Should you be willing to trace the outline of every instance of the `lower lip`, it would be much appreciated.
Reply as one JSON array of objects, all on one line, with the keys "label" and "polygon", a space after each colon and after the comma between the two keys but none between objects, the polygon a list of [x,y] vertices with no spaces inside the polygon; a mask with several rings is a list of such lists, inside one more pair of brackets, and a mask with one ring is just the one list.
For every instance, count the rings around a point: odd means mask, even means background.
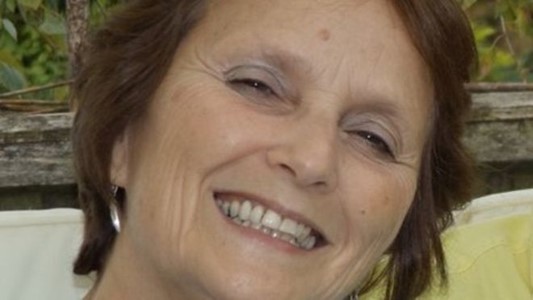
[{"label": "lower lip", "polygon": [[283,252],[294,255],[300,255],[312,253],[315,249],[307,250],[295,247],[287,242],[271,237],[259,231],[252,228],[242,226],[235,223],[229,218],[222,213],[218,207],[215,202],[213,202],[219,214],[226,223],[243,235],[247,238],[256,241],[269,247],[275,248]]}]

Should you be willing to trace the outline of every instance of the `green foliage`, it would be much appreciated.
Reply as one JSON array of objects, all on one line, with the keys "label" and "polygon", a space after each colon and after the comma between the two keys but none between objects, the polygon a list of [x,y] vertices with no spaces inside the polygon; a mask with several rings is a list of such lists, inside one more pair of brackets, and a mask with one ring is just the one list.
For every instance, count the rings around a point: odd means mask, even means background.
[{"label": "green foliage", "polygon": [[[68,48],[66,39],[65,0],[0,0],[0,93],[32,86],[60,81],[68,78]],[[103,12],[110,7],[117,4],[118,0],[92,0],[91,5],[91,23],[98,23],[102,18]],[[66,99],[68,91],[65,87],[24,95],[28,98],[62,100]]]},{"label": "green foliage", "polygon": [[478,46],[480,66],[477,76],[477,81],[517,81],[528,82],[533,81],[533,0],[463,0],[462,3],[470,17],[476,40]]},{"label": "green foliage", "polygon": [[26,84],[26,81],[24,77],[18,70],[3,62],[0,62],[0,86],[2,86],[9,90],[15,90],[23,88]]},{"label": "green foliage", "polygon": [[[67,48],[65,38],[65,24],[63,14],[64,8],[61,0],[2,0],[0,8],[0,19],[2,20],[0,30],[0,73],[2,78],[0,82],[0,92],[9,90],[18,89],[32,85],[39,85],[66,78]],[[65,88],[42,92],[32,96],[40,98],[60,99],[65,98],[66,94]],[[13,76],[8,81],[8,76]]]}]

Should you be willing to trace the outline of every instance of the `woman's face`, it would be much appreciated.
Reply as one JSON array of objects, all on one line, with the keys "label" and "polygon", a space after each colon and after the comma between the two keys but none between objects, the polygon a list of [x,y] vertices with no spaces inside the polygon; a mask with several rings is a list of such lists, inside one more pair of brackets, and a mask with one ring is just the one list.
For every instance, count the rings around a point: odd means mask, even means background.
[{"label": "woman's face", "polygon": [[111,174],[114,183],[127,190],[127,209],[123,217],[123,225],[114,252],[129,259],[122,267],[124,273],[142,273],[142,284],[128,287],[134,290],[142,287],[184,299],[340,299],[361,283],[394,239],[416,191],[422,151],[430,127],[432,90],[428,72],[391,5],[385,0],[281,0],[261,1],[212,1],[205,18],[182,44],[144,119],[130,128],[114,149]]}]

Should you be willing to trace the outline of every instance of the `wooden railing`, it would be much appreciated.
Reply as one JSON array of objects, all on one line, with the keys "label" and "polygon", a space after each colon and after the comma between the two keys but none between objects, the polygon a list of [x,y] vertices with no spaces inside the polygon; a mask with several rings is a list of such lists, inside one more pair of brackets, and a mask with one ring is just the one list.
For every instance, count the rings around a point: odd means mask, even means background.
[{"label": "wooden railing", "polygon": [[[60,206],[75,206],[75,182],[72,169],[72,157],[69,139],[72,117],[70,113],[58,114],[20,114],[0,115],[0,209],[42,208]],[[516,92],[512,93],[483,93],[474,95],[473,113],[468,125],[465,142],[474,155],[481,171],[481,183],[478,188],[478,194],[515,189],[533,187],[533,92]]]}]

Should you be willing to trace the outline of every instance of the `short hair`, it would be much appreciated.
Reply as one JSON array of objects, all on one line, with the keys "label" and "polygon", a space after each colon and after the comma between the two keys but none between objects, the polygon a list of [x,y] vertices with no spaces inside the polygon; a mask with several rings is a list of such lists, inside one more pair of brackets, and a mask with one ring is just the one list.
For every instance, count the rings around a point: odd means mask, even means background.
[{"label": "short hair", "polygon": [[[74,272],[79,275],[102,271],[116,235],[110,219],[109,205],[111,197],[109,172],[112,148],[116,139],[124,132],[126,127],[142,118],[156,90],[161,83],[182,40],[205,15],[207,0],[132,0],[109,19],[94,35],[86,53],[81,71],[73,87],[73,96],[78,106],[72,133],[74,160],[79,190],[78,195],[85,218],[84,240],[74,265]],[[388,261],[378,277],[363,287],[363,292],[369,290],[381,279],[386,283],[385,299],[413,299],[429,287],[435,272],[446,283],[445,257],[439,234],[452,223],[452,210],[465,204],[471,197],[472,163],[461,141],[464,123],[472,101],[463,84],[469,80],[469,71],[476,59],[474,39],[466,17],[455,0],[395,0],[390,2],[401,17],[413,43],[430,71],[434,92],[434,116],[430,135],[424,148],[416,195],[399,232],[388,251]]]},{"label": "short hair", "polygon": [[75,79],[72,90],[72,97],[75,102],[76,112],[72,133],[74,164],[78,185],[78,196],[85,219],[84,237],[81,249],[74,265],[74,273],[85,274],[102,270],[116,234],[109,219],[109,205],[111,197],[111,185],[109,176],[112,147],[119,136],[124,133],[126,127],[142,117],[169,67],[173,57],[180,43],[203,15],[205,1],[175,0],[156,1],[148,0],[131,0],[107,20],[105,24],[94,35],[89,43],[78,75]]}]

